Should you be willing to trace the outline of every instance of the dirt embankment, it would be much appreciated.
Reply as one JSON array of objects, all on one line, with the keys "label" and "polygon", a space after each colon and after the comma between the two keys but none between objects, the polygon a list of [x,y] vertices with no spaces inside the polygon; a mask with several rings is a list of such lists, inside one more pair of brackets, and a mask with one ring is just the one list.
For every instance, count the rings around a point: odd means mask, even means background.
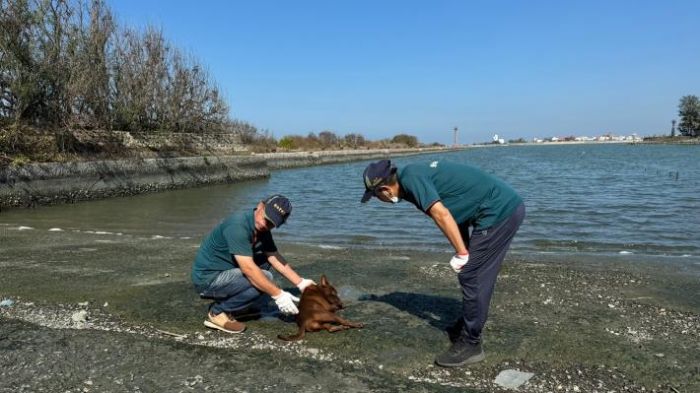
[{"label": "dirt embankment", "polygon": [[650,137],[646,138],[640,143],[645,144],[670,144],[693,145],[700,145],[700,137],[694,137],[676,136],[672,137],[668,136],[660,136],[658,137]]},{"label": "dirt embankment", "polygon": [[268,177],[271,170],[363,160],[385,157],[416,154],[448,150],[447,149],[389,149],[284,153],[271,153],[254,155],[221,155],[167,158],[134,158],[115,160],[38,163],[0,168],[0,209],[73,202],[117,196],[123,196],[213,184],[228,183]]}]

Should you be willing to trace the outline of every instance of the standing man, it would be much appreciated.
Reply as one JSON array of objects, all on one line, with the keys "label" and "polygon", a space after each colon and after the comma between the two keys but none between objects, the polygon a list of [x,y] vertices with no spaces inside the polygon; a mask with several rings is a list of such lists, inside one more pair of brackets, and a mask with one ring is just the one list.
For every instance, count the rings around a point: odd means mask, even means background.
[{"label": "standing man", "polygon": [[264,294],[271,295],[282,314],[297,314],[298,310],[294,302],[300,300],[287,292],[280,289],[272,280],[271,266],[302,291],[309,285],[316,284],[311,280],[301,278],[278,252],[270,231],[284,223],[291,212],[292,207],[290,201],[282,195],[273,195],[257,204],[256,209],[232,214],[212,230],[202,242],[193,265],[191,276],[195,289],[202,298],[213,299],[208,315],[204,322],[204,326],[230,333],[239,333],[245,331],[246,325],[234,319],[231,314],[244,310]]},{"label": "standing man", "polygon": [[[463,296],[463,315],[453,327],[456,337],[448,350],[435,358],[436,364],[446,367],[455,367],[483,360],[485,356],[481,344],[481,333],[487,318],[490,301],[500,267],[512,240],[525,216],[525,208],[521,198],[512,188],[502,181],[472,166],[445,161],[435,161],[428,163],[410,164],[398,170],[389,160],[382,160],[367,166],[363,176],[366,190],[360,202],[367,202],[373,195],[383,202],[397,203],[404,198],[433,219],[454,248],[455,254],[450,261],[451,268],[457,273]],[[474,230],[469,233],[470,226]]]}]

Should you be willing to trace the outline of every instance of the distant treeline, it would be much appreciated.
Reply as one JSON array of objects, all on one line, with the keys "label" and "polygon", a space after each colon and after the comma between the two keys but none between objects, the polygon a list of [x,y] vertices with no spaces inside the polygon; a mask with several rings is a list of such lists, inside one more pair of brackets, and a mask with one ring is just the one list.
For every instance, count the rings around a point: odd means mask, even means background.
[{"label": "distant treeline", "polygon": [[284,136],[277,143],[278,148],[285,151],[302,150],[320,150],[343,149],[396,148],[414,148],[422,146],[416,137],[408,134],[400,134],[396,135],[392,138],[374,141],[367,140],[363,135],[356,133],[349,133],[343,136],[339,136],[331,131],[323,131],[317,134],[310,132],[307,136],[295,135]]},{"label": "distant treeline", "polygon": [[[700,136],[700,99],[694,95],[688,95],[680,98],[679,109],[680,122],[678,124],[678,131],[684,136],[696,137]],[[672,127],[672,136],[675,136],[675,127]]]},{"label": "distant treeline", "polygon": [[429,146],[433,147],[442,145],[437,143],[427,144],[420,143],[415,136],[402,133],[390,138],[372,141],[365,138],[361,133],[349,133],[339,137],[335,132],[326,130],[318,133],[310,132],[306,136],[298,135],[288,135],[277,139],[266,132],[259,133],[245,132],[241,133],[242,140],[251,150],[259,152],[288,151],[342,150],[349,149],[405,148],[415,148]]}]

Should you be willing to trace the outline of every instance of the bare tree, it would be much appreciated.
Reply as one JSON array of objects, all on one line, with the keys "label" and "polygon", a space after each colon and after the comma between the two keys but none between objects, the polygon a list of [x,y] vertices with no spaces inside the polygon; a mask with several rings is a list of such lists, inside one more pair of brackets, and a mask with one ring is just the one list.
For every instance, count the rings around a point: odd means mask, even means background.
[{"label": "bare tree", "polygon": [[31,8],[28,0],[22,1],[2,1],[0,9],[0,56],[2,60],[0,72],[2,79],[1,85],[2,89],[2,112],[5,117],[10,118],[16,123],[26,119],[26,114],[35,102],[40,101],[40,86],[38,82],[36,73],[27,71],[37,68],[35,64],[34,54],[37,41],[35,37],[35,13]]},{"label": "bare tree", "polygon": [[356,133],[349,133],[344,136],[344,143],[345,145],[354,149],[364,146],[366,143],[366,141],[363,135]]},{"label": "bare tree", "polygon": [[71,28],[68,52],[69,71],[69,80],[66,93],[69,104],[70,126],[84,128],[109,128],[111,123],[110,108],[110,75],[109,62],[111,37],[115,29],[115,25],[111,13],[102,0],[93,0],[88,8],[82,1],[78,4],[76,22]]},{"label": "bare tree", "polygon": [[191,56],[187,56],[168,42],[161,30],[149,26],[143,31],[126,28],[118,28],[104,0],[0,0],[0,118],[23,124],[47,125],[88,128],[113,128],[135,131],[221,132],[226,130],[229,113],[228,106],[206,68]]},{"label": "bare tree", "polygon": [[326,130],[319,133],[318,137],[318,141],[322,149],[327,149],[332,148],[337,146],[339,139],[336,134],[331,131]]}]

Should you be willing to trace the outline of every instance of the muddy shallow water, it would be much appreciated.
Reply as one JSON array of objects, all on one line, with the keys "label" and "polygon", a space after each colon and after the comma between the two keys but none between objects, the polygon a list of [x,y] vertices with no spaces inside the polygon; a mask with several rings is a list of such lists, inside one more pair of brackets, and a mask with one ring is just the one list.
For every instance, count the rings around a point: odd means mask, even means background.
[{"label": "muddy shallow water", "polygon": [[511,368],[535,373],[520,392],[700,391],[700,264],[689,263],[681,265],[627,258],[578,257],[550,255],[510,255],[501,273],[484,334],[485,361],[469,367],[447,370],[432,365],[433,357],[450,345],[444,330],[458,316],[460,301],[457,281],[447,263],[449,255],[443,253],[390,251],[284,244],[279,249],[303,276],[317,279],[323,273],[336,285],[348,308],[341,315],[365,323],[367,327],[336,333],[311,333],[302,342],[286,343],[276,339],[277,334],[295,332],[295,323],[274,316],[248,322],[249,330],[234,336],[205,329],[202,323],[208,304],[196,296],[189,283],[189,268],[199,240],[183,238],[33,229],[4,226],[0,268],[0,299],[6,300],[0,308],[0,391],[360,391],[500,391],[494,380],[499,371]]}]

